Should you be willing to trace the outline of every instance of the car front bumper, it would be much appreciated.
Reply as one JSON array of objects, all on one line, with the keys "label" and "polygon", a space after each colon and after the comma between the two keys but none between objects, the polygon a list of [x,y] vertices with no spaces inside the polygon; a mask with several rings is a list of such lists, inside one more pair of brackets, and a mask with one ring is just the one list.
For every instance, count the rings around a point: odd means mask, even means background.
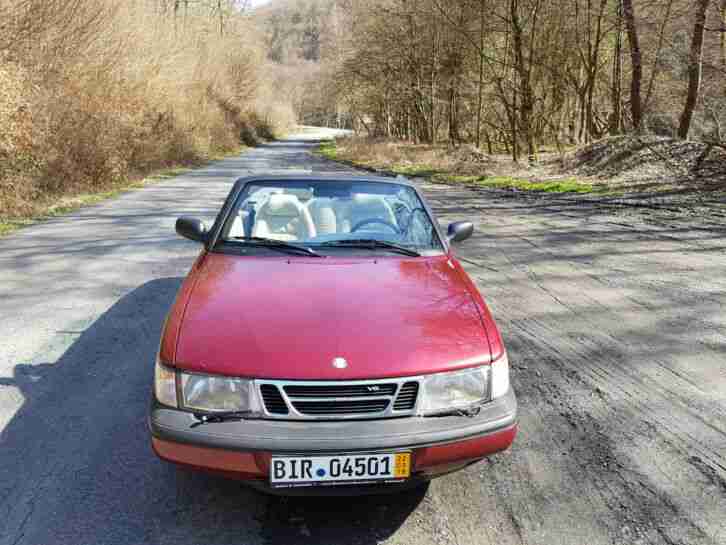
[{"label": "car front bumper", "polygon": [[308,421],[247,420],[195,425],[197,421],[190,413],[165,407],[153,400],[149,418],[152,446],[156,454],[164,460],[196,469],[217,472],[233,478],[251,481],[264,489],[268,480],[271,456],[284,454],[311,455],[412,450],[412,482],[424,480],[462,468],[472,462],[508,448],[513,441],[517,430],[517,401],[511,388],[506,395],[484,405],[477,416],[415,417],[382,420]]}]

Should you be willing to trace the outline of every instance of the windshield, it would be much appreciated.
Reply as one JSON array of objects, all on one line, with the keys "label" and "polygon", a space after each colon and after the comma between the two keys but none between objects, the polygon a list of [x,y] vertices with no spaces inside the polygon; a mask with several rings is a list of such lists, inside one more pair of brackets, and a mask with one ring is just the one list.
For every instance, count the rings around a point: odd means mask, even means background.
[{"label": "windshield", "polygon": [[[430,217],[414,189],[403,184],[359,181],[317,181],[268,180],[248,183],[232,209],[222,231],[221,241],[239,242],[252,237],[267,239],[317,248],[351,247],[345,242],[378,241],[422,252],[443,250]],[[370,244],[364,247],[371,251],[386,251],[384,245]]]}]

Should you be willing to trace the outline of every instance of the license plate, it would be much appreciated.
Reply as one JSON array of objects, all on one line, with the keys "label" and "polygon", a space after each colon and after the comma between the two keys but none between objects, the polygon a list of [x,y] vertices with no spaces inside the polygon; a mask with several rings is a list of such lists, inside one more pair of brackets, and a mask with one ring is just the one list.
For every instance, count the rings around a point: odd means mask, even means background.
[{"label": "license plate", "polygon": [[317,485],[352,484],[357,482],[392,481],[409,478],[411,470],[411,456],[409,452],[394,453],[300,457],[272,457],[270,471],[270,482],[273,487],[308,486]]}]

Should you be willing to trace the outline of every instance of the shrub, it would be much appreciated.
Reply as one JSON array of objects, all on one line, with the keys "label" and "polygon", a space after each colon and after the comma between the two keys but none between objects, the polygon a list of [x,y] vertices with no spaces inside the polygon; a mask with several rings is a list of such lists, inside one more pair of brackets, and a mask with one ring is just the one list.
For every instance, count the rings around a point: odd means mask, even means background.
[{"label": "shrub", "polygon": [[267,106],[260,89],[267,85],[261,76],[262,52],[246,18],[232,7],[223,13],[224,26],[219,28],[220,12],[210,18],[210,6],[197,2],[184,12],[157,9],[152,2],[120,2],[116,0],[0,0],[0,199],[0,216],[26,215],[59,195],[106,188],[159,168],[182,163],[187,164],[269,138],[290,120],[273,118],[285,108]]}]

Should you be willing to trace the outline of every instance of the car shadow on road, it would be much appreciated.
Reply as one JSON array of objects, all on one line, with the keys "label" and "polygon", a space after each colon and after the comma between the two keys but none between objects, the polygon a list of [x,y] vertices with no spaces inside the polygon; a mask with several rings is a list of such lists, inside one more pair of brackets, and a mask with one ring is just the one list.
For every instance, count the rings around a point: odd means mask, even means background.
[{"label": "car shadow on road", "polygon": [[276,544],[339,544],[344,543],[367,544],[377,544],[392,536],[415,510],[426,496],[428,485],[399,493],[379,496],[375,495],[354,497],[286,497],[269,498],[266,512],[263,520],[262,535],[267,543]]},{"label": "car shadow on road", "polygon": [[152,382],[152,369],[162,323],[180,285],[182,278],[165,278],[149,282],[128,293],[84,330],[57,333],[79,336],[55,362],[40,354],[31,362],[16,362],[13,378],[0,378],[0,388],[11,392],[1,399],[23,398],[22,403],[0,434],[0,544],[154,543],[203,543],[207,545],[247,543],[375,543],[395,533],[423,498],[424,490],[387,497],[289,499],[267,496],[235,482],[213,476],[180,471],[156,459],[149,446],[146,415]]}]

